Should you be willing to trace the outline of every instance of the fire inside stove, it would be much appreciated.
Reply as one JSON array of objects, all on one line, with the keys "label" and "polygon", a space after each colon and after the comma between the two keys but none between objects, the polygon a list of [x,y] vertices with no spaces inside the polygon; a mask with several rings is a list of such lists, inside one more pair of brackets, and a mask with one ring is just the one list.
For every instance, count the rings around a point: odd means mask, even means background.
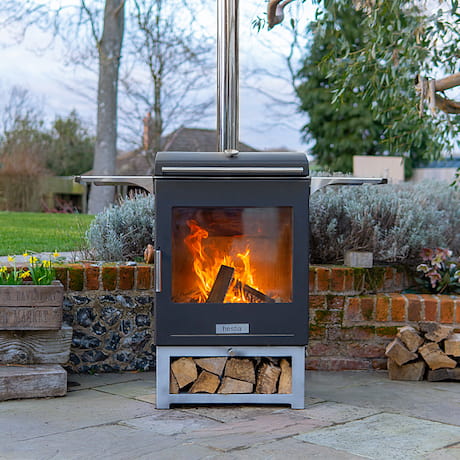
[{"label": "fire inside stove", "polygon": [[172,301],[178,303],[285,303],[292,302],[292,207],[174,207],[172,215]]}]

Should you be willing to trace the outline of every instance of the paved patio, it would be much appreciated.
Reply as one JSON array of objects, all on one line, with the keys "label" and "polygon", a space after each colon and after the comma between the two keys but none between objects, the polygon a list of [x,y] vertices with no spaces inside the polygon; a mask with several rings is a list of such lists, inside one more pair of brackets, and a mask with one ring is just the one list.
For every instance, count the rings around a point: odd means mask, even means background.
[{"label": "paved patio", "polygon": [[135,373],[88,375],[69,375],[69,393],[61,398],[19,400],[0,402],[0,459],[160,459],[265,459],[405,459],[460,459],[460,382],[401,382],[388,380],[385,372],[315,372],[307,372],[306,409],[298,410],[276,406],[231,406],[183,407],[167,410],[155,410],[154,373]]}]

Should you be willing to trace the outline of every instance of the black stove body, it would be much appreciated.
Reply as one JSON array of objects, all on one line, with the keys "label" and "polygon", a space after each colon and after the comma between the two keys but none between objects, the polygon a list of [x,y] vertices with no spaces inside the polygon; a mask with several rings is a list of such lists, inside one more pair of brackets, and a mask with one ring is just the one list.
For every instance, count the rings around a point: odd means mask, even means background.
[{"label": "black stove body", "polygon": [[307,344],[308,326],[308,265],[309,243],[308,212],[309,192],[308,161],[304,153],[240,153],[234,157],[220,153],[159,152],[156,157],[154,186],[156,213],[156,233],[155,246],[156,278],[155,282],[156,298],[156,344],[160,346],[214,346],[218,345],[299,346]]}]

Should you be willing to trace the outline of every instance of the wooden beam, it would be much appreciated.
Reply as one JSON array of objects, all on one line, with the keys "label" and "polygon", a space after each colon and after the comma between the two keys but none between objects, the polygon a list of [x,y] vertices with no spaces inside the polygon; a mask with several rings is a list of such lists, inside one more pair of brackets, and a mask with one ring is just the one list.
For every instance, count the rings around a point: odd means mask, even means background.
[{"label": "wooden beam", "polygon": [[68,361],[69,357],[73,331],[71,326],[64,325],[59,330],[39,331],[0,331],[0,364],[64,364]]},{"label": "wooden beam", "polygon": [[0,401],[15,399],[58,396],[64,396],[67,391],[67,372],[59,365],[14,366],[0,366]]}]

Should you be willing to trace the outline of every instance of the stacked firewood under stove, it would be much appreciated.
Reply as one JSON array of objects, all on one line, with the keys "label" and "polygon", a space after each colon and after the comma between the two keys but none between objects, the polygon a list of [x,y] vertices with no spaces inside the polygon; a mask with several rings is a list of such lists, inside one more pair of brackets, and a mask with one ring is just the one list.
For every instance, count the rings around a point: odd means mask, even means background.
[{"label": "stacked firewood under stove", "polygon": [[453,380],[460,380],[460,333],[455,333],[453,327],[433,322],[419,322],[417,327],[405,326],[398,329],[397,337],[387,346],[385,354],[388,358],[388,368],[390,380],[421,380],[425,378],[430,381]]},{"label": "stacked firewood under stove", "polygon": [[255,393],[260,394],[290,394],[292,390],[292,370],[290,358],[276,358],[266,357],[252,358],[202,357],[198,358],[186,357],[181,357],[171,361],[170,384],[170,394],[187,393],[204,393],[237,394]]}]

